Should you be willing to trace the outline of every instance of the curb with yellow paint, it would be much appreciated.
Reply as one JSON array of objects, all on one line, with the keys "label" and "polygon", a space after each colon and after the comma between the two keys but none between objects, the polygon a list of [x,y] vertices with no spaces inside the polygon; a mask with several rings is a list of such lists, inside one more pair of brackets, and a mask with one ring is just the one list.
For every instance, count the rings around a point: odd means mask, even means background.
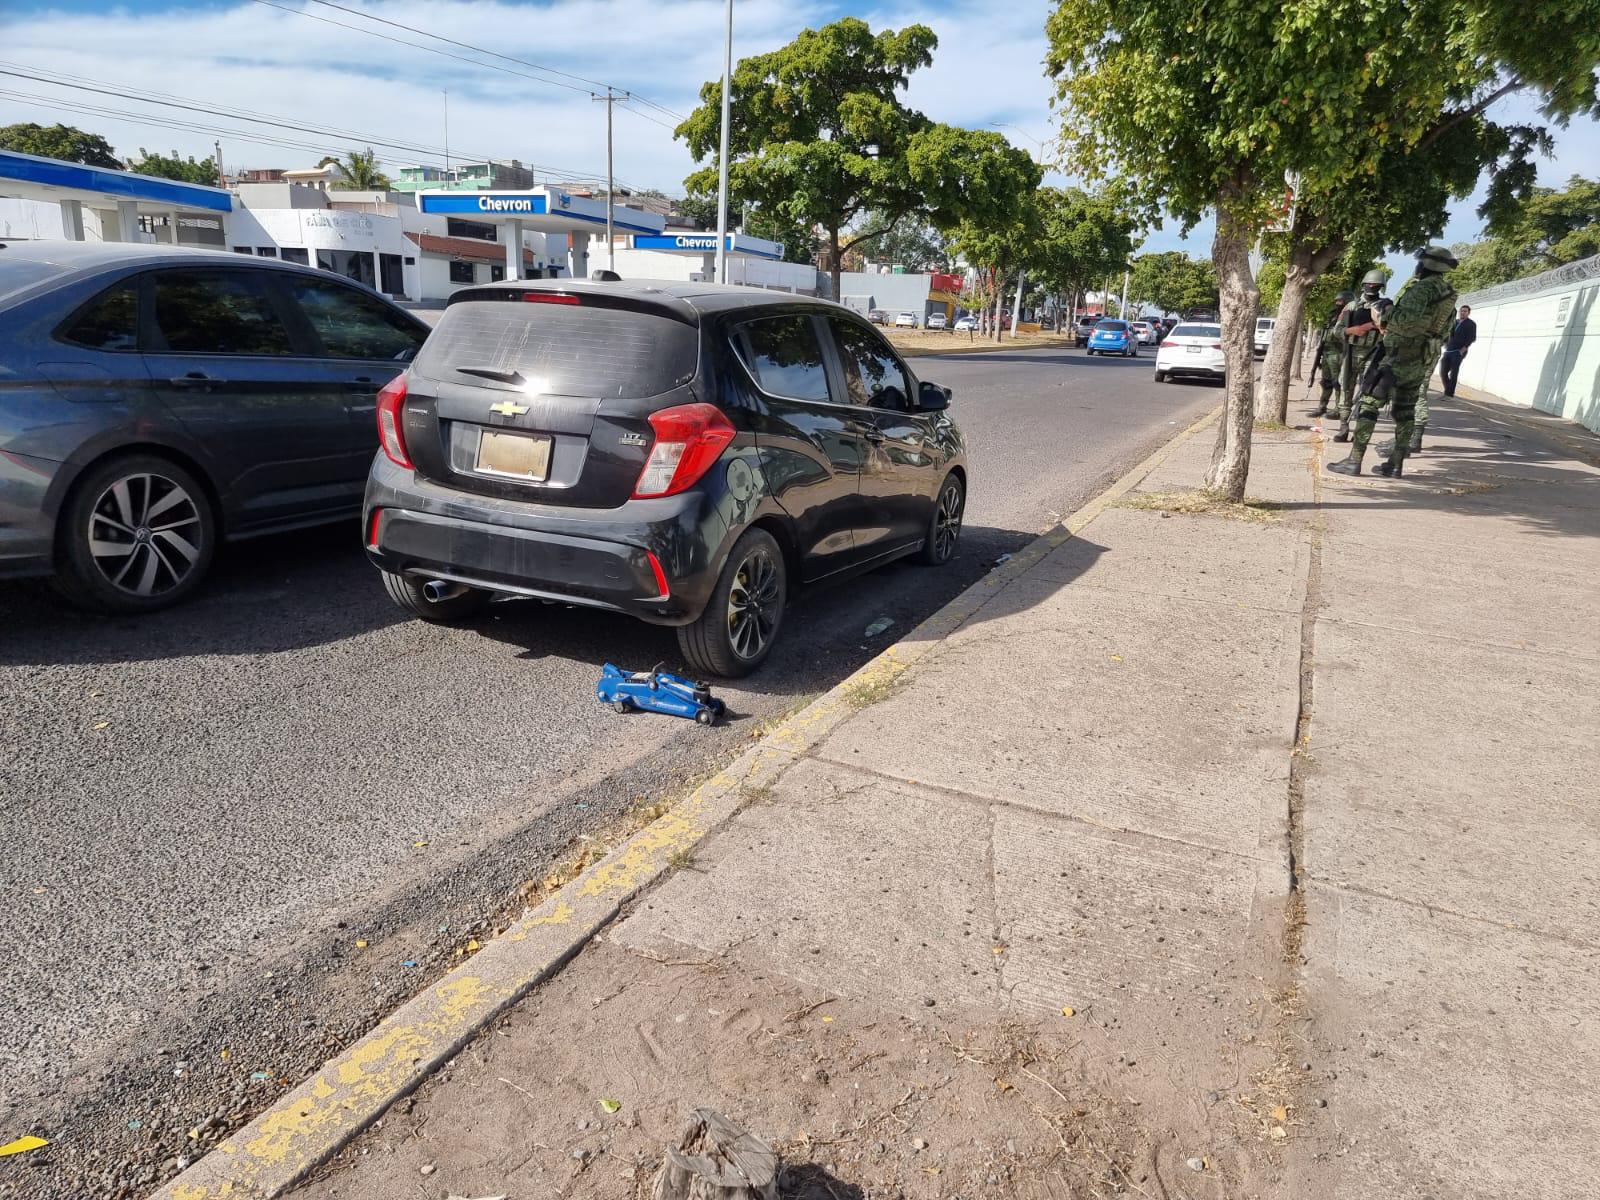
[{"label": "curb with yellow paint", "polygon": [[985,603],[1079,531],[1159,466],[1178,445],[1217,419],[1219,408],[1183,430],[1089,503],[982,578],[828,692],[774,728],[724,770],[540,904],[466,961],[410,1000],[313,1075],[154,1194],[153,1200],[269,1200],[286,1192],[411,1091],[511,1005],[560,969],[637,894],[669,871],[672,862],[732,818],[751,795],[758,795],[822,738],[973,615]]}]

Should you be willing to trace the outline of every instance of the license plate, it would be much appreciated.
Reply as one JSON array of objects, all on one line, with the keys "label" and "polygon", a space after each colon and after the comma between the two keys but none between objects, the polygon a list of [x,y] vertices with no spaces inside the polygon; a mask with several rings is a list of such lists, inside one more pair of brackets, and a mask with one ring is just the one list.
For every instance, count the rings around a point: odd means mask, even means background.
[{"label": "license plate", "polygon": [[483,473],[542,482],[548,475],[552,440],[546,436],[481,430],[476,457],[476,470]]},{"label": "license plate", "polygon": [[1201,351],[1199,346],[1187,346],[1187,352],[1191,354],[1197,354]]}]

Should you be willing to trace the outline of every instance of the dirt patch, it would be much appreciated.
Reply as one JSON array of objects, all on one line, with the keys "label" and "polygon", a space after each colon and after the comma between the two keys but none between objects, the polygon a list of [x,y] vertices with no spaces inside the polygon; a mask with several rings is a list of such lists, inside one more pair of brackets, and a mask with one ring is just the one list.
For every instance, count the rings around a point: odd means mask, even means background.
[{"label": "dirt patch", "polygon": [[1038,349],[1067,347],[1075,344],[1070,335],[1020,333],[1014,340],[1007,331],[998,342],[992,338],[964,332],[897,329],[890,327],[882,330],[894,346],[904,353],[934,353],[1031,348]]},{"label": "dirt patch", "polygon": [[1228,501],[1206,490],[1181,490],[1177,491],[1134,492],[1114,502],[1113,507],[1187,515],[1206,515],[1257,523],[1280,521],[1280,510],[1283,506],[1273,502],[1249,497],[1239,502]]},{"label": "dirt patch", "polygon": [[[1195,1170],[1170,1145],[1172,1112],[1156,1113],[1102,1085],[1083,1040],[1094,1028],[1086,1020],[1000,1021],[933,1007],[913,1018],[811,990],[786,979],[742,972],[729,958],[663,958],[598,943],[303,1186],[297,1196],[384,1200],[400,1195],[606,1198],[647,1196],[663,1149],[696,1106],[711,1106],[775,1146],[784,1157],[786,1197],[976,1197],[1221,1196],[1234,1194],[1221,1165],[1207,1159]],[[1161,1175],[1183,1172],[1181,1189]]]}]

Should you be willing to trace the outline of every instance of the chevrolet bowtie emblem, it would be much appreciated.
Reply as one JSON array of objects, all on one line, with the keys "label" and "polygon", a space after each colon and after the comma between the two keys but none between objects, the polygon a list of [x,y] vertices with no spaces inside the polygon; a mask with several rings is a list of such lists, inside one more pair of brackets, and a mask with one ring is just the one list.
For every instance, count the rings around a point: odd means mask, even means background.
[{"label": "chevrolet bowtie emblem", "polygon": [[508,401],[503,401],[490,406],[490,411],[497,414],[508,416],[515,416],[525,414],[529,411],[528,406],[518,405]]}]

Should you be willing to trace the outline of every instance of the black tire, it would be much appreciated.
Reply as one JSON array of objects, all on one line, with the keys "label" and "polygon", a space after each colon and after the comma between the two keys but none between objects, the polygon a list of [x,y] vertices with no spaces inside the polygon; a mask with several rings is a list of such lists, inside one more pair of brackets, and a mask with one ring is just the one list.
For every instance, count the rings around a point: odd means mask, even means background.
[{"label": "black tire", "polygon": [[953,472],[948,474],[941,485],[927,529],[922,549],[918,553],[917,560],[924,565],[940,566],[949,562],[956,552],[964,516],[965,490],[961,478]]},{"label": "black tire", "polygon": [[714,724],[716,720],[716,713],[712,710],[707,708],[698,710],[695,716],[696,722],[703,726],[710,726]]},{"label": "black tire", "polygon": [[424,590],[427,581],[418,577],[379,570],[384,588],[395,605],[413,616],[432,623],[447,624],[458,622],[479,613],[491,600],[490,592],[470,587],[463,593],[441,600],[431,600]]},{"label": "black tire", "polygon": [[680,651],[695,673],[737,679],[755,670],[768,656],[781,628],[787,597],[787,569],[781,548],[773,537],[762,529],[749,529],[737,541],[726,559],[703,613],[694,621],[677,629]]},{"label": "black tire", "polygon": [[1154,372],[1154,381],[1159,384],[1167,381],[1167,373],[1159,369]]},{"label": "black tire", "polygon": [[92,611],[120,614],[148,613],[183,601],[203,582],[214,556],[217,534],[216,516],[209,495],[194,474],[170,459],[144,452],[113,457],[89,469],[76,483],[57,523],[55,588],[72,604]]}]

